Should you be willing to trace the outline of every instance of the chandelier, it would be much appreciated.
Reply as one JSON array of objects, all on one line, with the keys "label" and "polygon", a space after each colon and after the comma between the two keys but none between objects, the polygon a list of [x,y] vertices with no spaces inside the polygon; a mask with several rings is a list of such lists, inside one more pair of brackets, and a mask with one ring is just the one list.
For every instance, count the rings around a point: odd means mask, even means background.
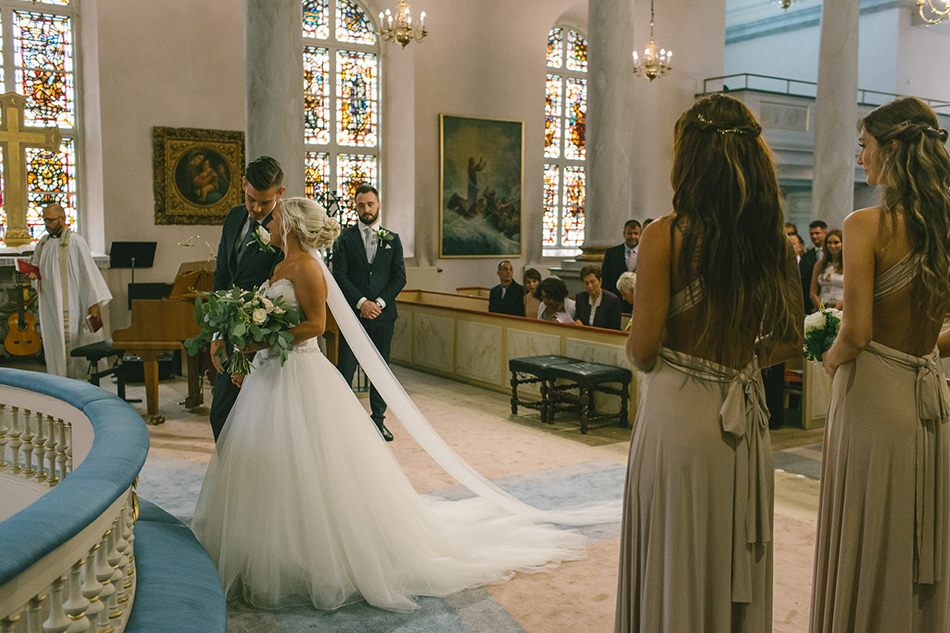
[{"label": "chandelier", "polygon": [[784,10],[789,9],[793,3],[798,2],[802,2],[805,0],[771,0],[771,4],[775,4]]},{"label": "chandelier", "polygon": [[644,50],[643,58],[641,59],[636,51],[632,52],[634,67],[634,75],[638,77],[645,76],[652,82],[656,77],[666,75],[672,68],[669,63],[673,51],[665,49],[661,49],[657,53],[657,46],[654,39],[654,9],[653,0],[651,0],[650,38],[648,44]]},{"label": "chandelier", "polygon": [[[929,24],[935,24],[939,23],[950,14],[950,0],[917,0],[917,5],[921,18]],[[942,8],[937,8],[934,4],[943,4]],[[930,17],[924,14],[927,7]]]},{"label": "chandelier", "polygon": [[413,27],[409,4],[408,0],[397,0],[395,17],[388,8],[384,14],[379,12],[380,26],[378,33],[383,40],[390,41],[394,40],[401,44],[404,49],[411,41],[421,42],[427,34],[424,24],[426,12],[421,13],[418,27]]}]

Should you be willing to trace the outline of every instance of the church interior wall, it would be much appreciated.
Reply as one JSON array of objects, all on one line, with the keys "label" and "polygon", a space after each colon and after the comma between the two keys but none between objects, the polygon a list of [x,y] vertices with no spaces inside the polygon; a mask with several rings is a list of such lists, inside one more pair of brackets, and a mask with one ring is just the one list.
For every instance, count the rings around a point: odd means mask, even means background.
[{"label": "church interior wall", "polygon": [[[540,243],[545,52],[547,31],[556,24],[569,24],[587,34],[587,3],[583,0],[485,0],[481,2],[446,0],[436,5],[417,0],[413,11],[428,10],[429,37],[404,49],[393,43],[381,44],[384,108],[381,184],[385,221],[405,237],[409,268],[441,272],[417,276],[432,290],[452,292],[457,286],[494,285],[498,259],[444,259],[439,257],[439,114],[524,121],[524,165],[522,199],[522,255],[513,259],[517,277],[527,265],[546,271],[559,260],[542,256]],[[83,195],[87,210],[80,227],[96,250],[103,251],[114,241],[139,240],[159,242],[154,268],[136,272],[136,281],[169,281],[180,263],[206,257],[204,245],[188,249],[176,246],[196,234],[215,247],[221,233],[218,226],[155,226],[151,128],[159,126],[241,130],[245,127],[244,90],[243,3],[238,0],[207,0],[197,12],[185,3],[150,2],[146,0],[87,0],[81,16],[83,63],[84,146]],[[725,45],[709,37],[711,20],[723,21],[720,2],[697,1],[667,5],[658,17],[658,42],[668,42],[679,60],[672,74],[651,84],[638,84],[638,112],[632,118],[642,133],[636,172],[638,181],[652,183],[637,190],[633,217],[656,217],[670,211],[668,180],[673,120],[702,88],[702,79],[724,73],[751,72],[813,80],[817,74],[819,27],[809,27]],[[925,96],[950,98],[938,65],[919,62],[945,58],[948,32],[911,27],[907,11],[894,9],[861,16],[861,87],[885,90],[900,76],[902,84]],[[641,3],[636,16],[636,42],[648,37],[648,5]],[[374,15],[392,4],[383,0],[367,0],[362,4]],[[804,200],[796,200],[796,211],[805,217]]]},{"label": "church interior wall", "polygon": [[[99,77],[85,77],[85,94],[96,93],[99,101],[98,123],[101,128],[103,240],[99,243],[107,249],[113,241],[157,241],[158,245],[153,268],[136,271],[136,282],[171,282],[181,262],[205,259],[209,254],[203,244],[193,249],[176,246],[196,234],[215,247],[220,237],[220,226],[158,226],[154,222],[152,127],[159,126],[233,130],[244,130],[243,3],[238,0],[207,0],[199,12],[190,3],[141,0],[96,0],[96,12],[81,17],[96,19],[99,36],[95,53]],[[128,283],[128,271],[112,271],[113,293],[117,294],[114,282]],[[122,316],[115,313],[122,299],[112,311],[113,327],[122,327]],[[87,214],[96,217],[96,202],[89,198]]]},{"label": "church interior wall", "polygon": [[439,257],[440,113],[466,117],[524,121],[524,165],[522,185],[522,256],[511,258],[518,280],[525,265],[539,267],[544,277],[555,260],[542,260],[540,238],[543,172],[543,138],[547,32],[563,17],[586,34],[586,24],[578,24],[586,15],[586,2],[582,3],[583,11],[578,10],[576,0],[533,0],[529,1],[487,0],[475,3],[464,0],[444,0],[430,11],[431,33],[415,51],[415,180],[416,244],[414,261],[406,264],[441,269],[435,290],[449,292],[460,286],[491,286],[497,284],[496,269],[502,257],[479,259],[444,259]]}]

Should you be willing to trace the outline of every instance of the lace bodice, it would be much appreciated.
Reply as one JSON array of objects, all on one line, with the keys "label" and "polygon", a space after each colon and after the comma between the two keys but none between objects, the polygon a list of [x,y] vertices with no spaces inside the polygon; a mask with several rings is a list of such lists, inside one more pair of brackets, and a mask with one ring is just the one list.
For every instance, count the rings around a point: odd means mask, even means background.
[{"label": "lace bodice", "polygon": [[287,278],[281,278],[272,284],[270,280],[267,280],[260,286],[266,296],[270,298],[282,298],[286,306],[296,308],[300,306],[297,300],[293,281]]}]

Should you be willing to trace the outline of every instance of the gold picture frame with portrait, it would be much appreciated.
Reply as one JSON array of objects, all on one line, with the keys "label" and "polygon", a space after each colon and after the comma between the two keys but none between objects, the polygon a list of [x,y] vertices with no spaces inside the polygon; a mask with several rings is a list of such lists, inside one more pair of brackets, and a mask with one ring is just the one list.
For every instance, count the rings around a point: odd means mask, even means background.
[{"label": "gold picture frame with portrait", "polygon": [[153,127],[153,170],[156,225],[221,225],[229,210],[243,201],[241,186],[245,160],[244,132],[185,128]]}]

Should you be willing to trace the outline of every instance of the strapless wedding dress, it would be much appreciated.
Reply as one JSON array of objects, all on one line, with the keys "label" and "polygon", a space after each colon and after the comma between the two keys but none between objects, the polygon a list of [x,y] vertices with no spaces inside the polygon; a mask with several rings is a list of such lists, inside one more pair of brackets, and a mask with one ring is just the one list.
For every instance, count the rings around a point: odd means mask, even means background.
[{"label": "strapless wedding dress", "polygon": [[[305,603],[329,610],[364,599],[375,606],[404,612],[415,608],[414,596],[445,596],[467,588],[506,581],[516,571],[534,572],[553,568],[560,561],[584,558],[585,537],[505,511],[481,498],[453,502],[416,493],[368,415],[334,366],[322,354],[314,338],[296,346],[282,367],[277,354],[259,353],[220,437],[201,490],[192,528],[216,564],[226,593],[267,609]],[[288,305],[298,306],[292,282],[282,279],[265,288],[268,297],[282,296]]]}]

